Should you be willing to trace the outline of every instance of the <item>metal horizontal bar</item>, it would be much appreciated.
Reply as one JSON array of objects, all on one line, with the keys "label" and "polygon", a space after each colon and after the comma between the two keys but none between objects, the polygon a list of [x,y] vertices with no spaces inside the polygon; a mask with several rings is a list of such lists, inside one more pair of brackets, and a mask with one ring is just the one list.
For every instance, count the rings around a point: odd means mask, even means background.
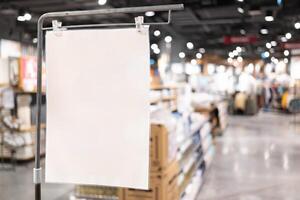
[{"label": "metal horizontal bar", "polygon": [[[133,23],[111,23],[107,24],[90,24],[74,25],[70,25],[59,27],[62,28],[70,29],[89,28],[106,27],[110,27],[115,26],[113,27],[120,26],[134,26],[137,24]],[[169,10],[168,13],[168,21],[166,22],[158,22],[144,23],[141,25],[167,25],[171,23],[171,10]],[[53,30],[53,27],[43,27],[42,30]]]},{"label": "metal horizontal bar", "polygon": [[181,4],[170,4],[170,5],[150,6],[137,7],[121,8],[115,8],[103,9],[93,10],[73,11],[54,12],[46,13],[41,16],[41,18],[61,17],[72,16],[79,16],[83,15],[87,16],[105,14],[124,13],[138,13],[150,11],[163,11],[174,10],[172,11],[179,10],[183,10],[185,5]]},{"label": "metal horizontal bar", "polygon": [[[121,26],[134,26],[137,24],[133,23],[114,23],[110,24],[92,24],[76,25],[72,25],[62,26],[61,28],[71,29],[86,28],[91,28],[104,27]],[[155,23],[144,23],[141,25],[166,25],[170,23],[168,22],[159,22]],[[53,27],[45,27],[41,30],[53,30]]]}]

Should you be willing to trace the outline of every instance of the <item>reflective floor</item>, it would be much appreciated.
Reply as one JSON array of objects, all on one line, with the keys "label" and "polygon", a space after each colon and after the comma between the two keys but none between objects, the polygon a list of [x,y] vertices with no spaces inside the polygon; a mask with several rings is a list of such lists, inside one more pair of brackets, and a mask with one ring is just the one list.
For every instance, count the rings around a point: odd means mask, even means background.
[{"label": "reflective floor", "polygon": [[[32,175],[33,163],[27,163],[20,165],[13,171],[0,171],[0,200],[34,200],[34,186],[32,183]],[[42,200],[69,200],[69,195],[73,190],[74,187],[68,185],[50,184],[43,184],[42,188]]]},{"label": "reflective floor", "polygon": [[[212,165],[205,175],[205,181],[198,200],[300,200],[300,115],[296,119],[292,116],[288,115],[272,113],[261,113],[257,116],[251,117],[239,116],[231,117],[229,126],[223,137],[218,138],[216,155]],[[0,171],[0,200],[33,200],[34,192],[32,182],[32,163],[28,163],[17,167],[16,172]],[[69,199],[73,186],[48,184],[43,186],[43,200],[64,200]],[[298,122],[296,127],[295,121]]]},{"label": "reflective floor", "polygon": [[253,117],[240,117],[242,116],[231,117],[229,126],[224,136],[217,140],[217,152],[212,165],[206,175],[204,185],[200,193],[199,200],[300,200],[300,116],[295,118],[294,116],[272,113],[261,113],[257,116]]}]

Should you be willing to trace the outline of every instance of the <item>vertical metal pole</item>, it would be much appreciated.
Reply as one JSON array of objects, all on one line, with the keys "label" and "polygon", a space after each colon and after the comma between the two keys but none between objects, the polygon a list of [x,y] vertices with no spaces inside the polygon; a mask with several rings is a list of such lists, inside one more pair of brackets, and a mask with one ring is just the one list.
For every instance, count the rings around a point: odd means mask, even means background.
[{"label": "vertical metal pole", "polygon": [[36,121],[36,135],[35,156],[35,166],[33,172],[33,181],[35,185],[35,200],[41,200],[41,182],[42,177],[40,161],[40,149],[41,143],[40,139],[41,133],[41,107],[42,101],[41,103],[42,97],[42,74],[43,44],[44,40],[43,39],[43,30],[42,30],[44,18],[42,17],[41,17],[38,22],[38,45],[37,49],[38,53],[37,60],[37,89],[36,100],[37,104]]}]

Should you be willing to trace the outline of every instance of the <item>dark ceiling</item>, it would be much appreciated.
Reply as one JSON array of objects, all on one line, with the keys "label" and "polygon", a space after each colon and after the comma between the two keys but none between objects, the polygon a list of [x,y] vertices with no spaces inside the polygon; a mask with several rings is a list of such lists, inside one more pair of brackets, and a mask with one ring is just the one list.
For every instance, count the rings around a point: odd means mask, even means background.
[{"label": "dark ceiling", "polygon": [[[300,39],[299,31],[294,28],[294,24],[300,17],[300,0],[282,0],[282,6],[278,5],[277,0],[187,0],[183,1],[161,0],[107,0],[106,6],[99,6],[97,0],[0,0],[0,37],[24,41],[32,41],[32,38],[36,37],[36,23],[39,16],[44,13],[52,11],[75,10],[98,9],[109,7],[125,7],[169,4],[182,3],[186,6],[184,11],[176,12],[172,13],[172,25],[159,27],[162,33],[160,37],[151,37],[152,42],[157,42],[162,39],[166,35],[172,35],[174,42],[177,39],[185,42],[192,41],[195,47],[193,53],[201,47],[205,48],[207,52],[211,52],[225,56],[238,45],[245,47],[245,57],[258,57],[260,53],[266,50],[265,43],[274,40],[278,42],[277,47],[274,47],[274,54],[282,55],[283,49],[280,44],[280,38],[290,31],[294,37],[289,41],[295,41]],[[130,14],[119,14],[117,15],[111,15],[92,17],[71,17],[64,19],[63,24],[96,23],[104,23],[133,22],[134,15]],[[224,44],[224,36],[247,36],[256,37],[257,39],[254,43],[236,44]],[[157,13],[152,17],[146,17],[145,21],[150,22],[158,22],[167,20],[167,13]],[[25,11],[32,14],[32,18],[30,21],[20,22],[16,20],[18,15],[22,15]],[[271,22],[265,21],[266,12],[272,11],[275,20]],[[269,33],[265,35],[260,34],[261,28],[267,28]],[[243,8],[244,13],[237,12],[239,7]],[[156,29],[157,27],[153,27],[152,31]]]}]

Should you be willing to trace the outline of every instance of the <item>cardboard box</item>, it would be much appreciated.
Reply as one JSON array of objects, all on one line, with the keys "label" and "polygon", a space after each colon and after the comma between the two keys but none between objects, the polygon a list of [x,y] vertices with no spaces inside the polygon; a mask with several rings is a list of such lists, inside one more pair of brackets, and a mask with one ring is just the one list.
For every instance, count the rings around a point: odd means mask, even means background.
[{"label": "cardboard box", "polygon": [[75,187],[75,196],[79,198],[90,198],[109,199],[120,199],[124,197],[119,197],[121,194],[122,189],[113,187],[94,186],[90,185],[79,185]]},{"label": "cardboard box", "polygon": [[173,144],[170,141],[170,136],[165,126],[156,124],[152,124],[151,127],[150,149],[150,170],[151,172],[156,171],[162,171],[166,169],[171,162],[175,159],[176,155],[176,150],[175,152],[173,151],[171,146],[169,146]]},{"label": "cardboard box", "polygon": [[161,172],[157,172],[151,173],[150,182],[150,189],[148,190],[125,189],[124,188],[122,193],[123,195],[121,200],[178,200],[179,198],[178,187],[178,183],[177,179],[179,172],[179,168],[178,163],[174,160],[167,168]]}]

